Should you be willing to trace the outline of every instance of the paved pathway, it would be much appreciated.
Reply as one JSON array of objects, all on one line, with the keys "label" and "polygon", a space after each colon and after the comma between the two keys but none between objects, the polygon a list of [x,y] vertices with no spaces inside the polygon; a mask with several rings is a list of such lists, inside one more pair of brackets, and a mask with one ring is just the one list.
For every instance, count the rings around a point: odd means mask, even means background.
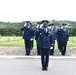
[{"label": "paved pathway", "polygon": [[22,58],[18,59],[14,59],[10,58],[6,59],[7,58],[3,59],[5,58],[0,58],[0,75],[76,75],[76,59],[72,59],[68,58],[70,59],[67,58],[63,59],[65,58],[56,59],[50,58],[50,61],[48,71],[42,71],[41,68],[41,64],[40,59],[34,58],[25,59],[27,58],[20,59]]}]

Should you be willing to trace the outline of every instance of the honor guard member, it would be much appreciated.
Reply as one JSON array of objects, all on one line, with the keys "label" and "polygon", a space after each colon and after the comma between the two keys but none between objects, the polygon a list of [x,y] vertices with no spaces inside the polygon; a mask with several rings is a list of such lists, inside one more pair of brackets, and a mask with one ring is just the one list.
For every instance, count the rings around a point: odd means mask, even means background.
[{"label": "honor guard member", "polygon": [[26,23],[21,29],[21,31],[24,31],[23,37],[25,45],[26,53],[26,55],[30,55],[31,46],[31,42],[33,38],[33,33],[32,35],[33,31],[33,27],[31,25],[30,21],[26,21]]},{"label": "honor guard member", "polygon": [[[34,41],[34,32],[33,30],[32,35],[31,46],[31,51],[33,49]],[[32,23],[31,26],[33,27]]]},{"label": "honor guard member", "polygon": [[[39,40],[40,34],[35,34],[35,38],[37,46],[37,55],[40,55],[40,46],[39,48],[40,44],[39,46]],[[40,27],[40,25],[43,23],[39,22],[36,24],[38,24],[36,28],[35,33],[37,32]]]},{"label": "honor guard member", "polygon": [[[63,26],[59,26],[59,28],[57,30],[56,34],[56,39],[58,37],[57,34],[59,34],[59,32],[62,27]],[[61,53],[60,44],[61,46],[61,42],[57,39],[58,48]]]},{"label": "honor guard member", "polygon": [[69,31],[70,30],[66,29],[66,24],[62,24],[62,28],[57,32],[57,40],[59,41],[60,45],[61,54],[64,56],[66,52],[67,40],[68,42],[69,36]]},{"label": "honor guard member", "polygon": [[43,23],[43,27],[38,30],[37,33],[40,34],[39,40],[40,50],[41,57],[42,71],[46,70],[45,71],[49,70],[48,69],[49,58],[50,48],[50,29],[46,26],[48,26],[48,22],[50,21],[44,20],[41,22]]},{"label": "honor guard member", "polygon": [[56,34],[56,30],[54,24],[51,24],[49,25],[51,29],[51,46],[52,48],[50,50],[50,55],[54,55],[54,51],[55,43]]}]

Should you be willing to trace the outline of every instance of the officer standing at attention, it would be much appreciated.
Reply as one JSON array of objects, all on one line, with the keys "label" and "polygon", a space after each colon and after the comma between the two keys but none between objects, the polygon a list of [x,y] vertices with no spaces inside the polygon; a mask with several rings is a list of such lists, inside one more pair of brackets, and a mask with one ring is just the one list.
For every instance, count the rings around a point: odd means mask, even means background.
[{"label": "officer standing at attention", "polygon": [[30,21],[26,21],[26,23],[21,29],[21,31],[24,31],[23,37],[25,45],[26,53],[26,55],[30,55],[31,47],[31,42],[33,38],[33,27],[31,25]]},{"label": "officer standing at attention", "polygon": [[35,38],[37,46],[37,55],[40,55],[40,46],[39,48],[40,44],[39,46],[39,40],[40,34],[36,34],[35,34],[36,33],[36,31],[41,27],[39,26],[43,23],[39,22],[36,24],[38,24],[36,28],[35,33],[34,33],[35,35]]},{"label": "officer standing at attention", "polygon": [[[32,38],[31,42],[31,51],[33,49],[34,45],[34,37],[33,33],[34,35],[34,30],[32,33],[33,37],[32,35],[33,40]],[[34,28],[32,24],[31,23],[32,28]]]},{"label": "officer standing at attention", "polygon": [[60,43],[60,47],[61,53],[63,56],[65,55],[66,51],[67,42],[69,38],[69,31],[66,27],[66,24],[62,24],[62,28],[57,32],[57,39]]},{"label": "officer standing at attention", "polygon": [[55,44],[56,34],[56,30],[54,24],[50,24],[49,26],[51,27],[49,27],[51,30],[51,43],[52,49],[50,49],[50,55],[54,55],[54,50]]},{"label": "officer standing at attention", "polygon": [[41,57],[42,71],[46,70],[45,71],[49,70],[48,69],[49,58],[50,48],[50,34],[51,32],[49,28],[48,27],[48,22],[50,21],[44,20],[42,21],[43,27],[38,29],[36,33],[36,34],[40,34],[39,40],[40,50]]},{"label": "officer standing at attention", "polygon": [[[60,30],[62,27],[63,26],[59,26],[59,28],[57,30],[56,35],[56,39],[58,36],[57,35],[59,34]],[[61,42],[57,39],[58,48],[61,53],[60,44],[61,46]]]}]

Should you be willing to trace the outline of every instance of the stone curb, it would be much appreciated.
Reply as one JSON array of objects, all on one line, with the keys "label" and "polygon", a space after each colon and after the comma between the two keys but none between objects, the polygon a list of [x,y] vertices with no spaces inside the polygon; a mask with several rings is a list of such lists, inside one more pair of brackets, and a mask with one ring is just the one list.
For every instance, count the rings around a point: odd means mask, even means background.
[{"label": "stone curb", "polygon": [[[0,59],[41,59],[41,57],[39,56],[0,56]],[[76,60],[76,57],[66,56],[50,56],[50,59],[72,59]]]}]

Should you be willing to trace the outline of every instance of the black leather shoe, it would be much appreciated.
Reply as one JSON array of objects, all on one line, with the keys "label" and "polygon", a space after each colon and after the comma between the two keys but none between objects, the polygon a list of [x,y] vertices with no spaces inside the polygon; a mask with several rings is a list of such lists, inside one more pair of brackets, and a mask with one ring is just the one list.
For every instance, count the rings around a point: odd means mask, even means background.
[{"label": "black leather shoe", "polygon": [[49,68],[44,68],[45,71],[49,70],[47,69]]},{"label": "black leather shoe", "polygon": [[44,71],[44,68],[42,68],[42,71]]}]

